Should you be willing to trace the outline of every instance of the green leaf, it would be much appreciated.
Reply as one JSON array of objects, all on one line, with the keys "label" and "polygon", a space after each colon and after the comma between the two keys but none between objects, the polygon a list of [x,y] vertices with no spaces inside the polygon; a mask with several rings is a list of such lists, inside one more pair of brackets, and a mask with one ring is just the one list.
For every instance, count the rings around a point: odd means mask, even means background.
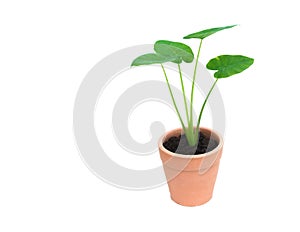
[{"label": "green leaf", "polygon": [[159,64],[167,62],[172,61],[175,59],[171,57],[162,56],[158,54],[152,53],[148,53],[150,54],[145,54],[138,57],[132,62],[131,66],[149,65],[152,64]]},{"label": "green leaf", "polygon": [[204,30],[194,33],[188,35],[184,37],[184,39],[188,39],[193,38],[203,39],[219,31],[223,31],[222,30],[231,28],[236,26],[238,25],[233,25],[229,26],[215,28],[212,28]]},{"label": "green leaf", "polygon": [[165,40],[158,40],[154,45],[154,50],[159,54],[166,57],[173,58],[173,62],[178,64],[182,62],[183,61],[187,63],[191,63],[194,59],[194,55],[192,49],[188,46],[182,43],[169,41]]},{"label": "green leaf", "polygon": [[245,56],[239,55],[222,55],[217,57],[210,60],[206,65],[207,69],[212,70],[218,70],[218,71],[214,73],[214,77],[217,78],[224,78],[240,73],[248,68],[254,63],[254,59]]}]

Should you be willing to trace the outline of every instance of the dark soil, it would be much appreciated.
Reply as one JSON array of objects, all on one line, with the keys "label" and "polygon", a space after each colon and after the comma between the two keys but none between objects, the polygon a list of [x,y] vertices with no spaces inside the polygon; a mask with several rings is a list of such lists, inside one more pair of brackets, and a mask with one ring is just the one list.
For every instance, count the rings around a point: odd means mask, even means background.
[{"label": "dark soil", "polygon": [[205,135],[201,132],[199,132],[199,134],[198,145],[193,146],[189,146],[187,139],[185,135],[179,135],[178,137],[174,136],[169,138],[168,140],[163,143],[163,146],[168,150],[174,153],[188,155],[194,155],[203,154],[207,152],[211,151],[217,147],[218,146],[218,142],[211,137]]}]

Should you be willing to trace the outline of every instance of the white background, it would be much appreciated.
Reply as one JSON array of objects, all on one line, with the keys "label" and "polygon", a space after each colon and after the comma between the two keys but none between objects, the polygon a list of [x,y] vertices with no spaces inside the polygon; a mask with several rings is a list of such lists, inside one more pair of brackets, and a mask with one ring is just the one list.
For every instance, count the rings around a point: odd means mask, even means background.
[{"label": "white background", "polygon": [[[290,231],[299,231],[300,227],[298,220],[300,203],[299,198],[299,122],[299,76],[298,67],[299,39],[298,26],[299,16],[297,2],[292,0],[282,1],[155,1],[15,1],[0,2],[0,100],[1,104],[0,131],[0,231],[187,231],[191,230],[206,231],[259,231],[276,229]],[[179,206],[170,200],[167,185],[148,191],[128,191],[113,187],[96,178],[81,161],[73,138],[72,123],[72,112],[76,93],[86,73],[100,60],[114,51],[133,45],[151,43],[158,39],[179,40],[182,36],[205,28],[237,24],[241,26],[210,37],[203,45],[202,62],[206,63],[211,57],[226,53],[247,55],[256,59],[253,67],[239,76],[218,83],[225,103],[227,116],[227,128],[224,152],[213,199],[205,205],[192,208]],[[190,41],[190,45],[195,49],[196,43]]]}]

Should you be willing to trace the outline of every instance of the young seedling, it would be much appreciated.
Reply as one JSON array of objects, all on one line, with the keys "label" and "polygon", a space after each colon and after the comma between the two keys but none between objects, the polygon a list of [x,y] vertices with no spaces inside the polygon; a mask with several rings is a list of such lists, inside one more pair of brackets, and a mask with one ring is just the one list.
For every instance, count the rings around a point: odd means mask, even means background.
[{"label": "young seedling", "polygon": [[[201,118],[208,99],[217,83],[218,80],[222,78],[226,78],[236,74],[240,73],[250,67],[253,63],[255,59],[240,55],[221,55],[212,59],[207,63],[206,68],[210,70],[217,70],[214,74],[215,80],[206,97],[202,105],[198,118],[196,127],[193,122],[193,109],[194,89],[197,72],[198,63],[203,40],[207,37],[217,32],[234,27],[237,25],[207,29],[185,36],[184,39],[189,39],[193,38],[201,40],[197,52],[192,81],[192,85],[190,99],[190,105],[188,106],[181,68],[180,64],[183,62],[192,63],[194,59],[194,55],[192,49],[187,45],[179,42],[175,42],[164,40],[157,41],[154,45],[154,53],[145,54],[138,57],[132,62],[131,66],[135,66],[155,64],[160,64],[163,71],[171,98],[183,130],[186,136],[189,145],[193,146],[197,145]],[[163,63],[172,62],[177,64],[184,102],[185,112],[187,120],[187,124],[184,123],[175,100]]]}]

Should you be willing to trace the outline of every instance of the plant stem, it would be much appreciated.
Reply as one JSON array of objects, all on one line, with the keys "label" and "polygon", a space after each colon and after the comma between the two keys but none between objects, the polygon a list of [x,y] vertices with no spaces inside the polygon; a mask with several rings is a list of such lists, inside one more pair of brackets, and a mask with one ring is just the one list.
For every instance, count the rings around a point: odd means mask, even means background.
[{"label": "plant stem", "polygon": [[207,102],[208,99],[211,94],[211,93],[215,86],[218,80],[219,79],[216,79],[208,93],[205,99],[203,104],[198,118],[197,127],[196,126],[197,131],[199,131],[200,123],[202,117],[203,111]]},{"label": "plant stem", "polygon": [[175,101],[174,96],[171,89],[168,78],[166,74],[166,72],[163,65],[161,64],[162,69],[164,73],[164,74],[167,84],[172,100],[174,106],[179,119],[182,126],[182,128],[185,132],[185,126],[182,119],[177,106]]},{"label": "plant stem", "polygon": [[194,91],[195,81],[197,72],[198,62],[200,54],[200,51],[202,46],[202,42],[203,40],[201,38],[198,50],[195,64],[194,69],[192,83],[190,107],[190,117],[188,120],[187,136],[188,142],[190,146],[194,146],[197,143],[198,139],[198,130],[195,131],[194,129],[193,122],[193,107]]},{"label": "plant stem", "polygon": [[183,97],[184,101],[185,108],[187,121],[188,123],[189,121],[188,108],[187,103],[185,91],[183,80],[182,75],[182,73],[181,68],[179,63],[178,65],[178,69],[179,71],[181,84]]},{"label": "plant stem", "polygon": [[197,70],[198,62],[200,54],[201,47],[202,45],[202,41],[203,41],[201,38],[197,54],[196,61],[194,69],[192,84],[191,95],[190,109],[190,113],[189,128],[193,128],[193,106],[194,90],[195,82]]}]

